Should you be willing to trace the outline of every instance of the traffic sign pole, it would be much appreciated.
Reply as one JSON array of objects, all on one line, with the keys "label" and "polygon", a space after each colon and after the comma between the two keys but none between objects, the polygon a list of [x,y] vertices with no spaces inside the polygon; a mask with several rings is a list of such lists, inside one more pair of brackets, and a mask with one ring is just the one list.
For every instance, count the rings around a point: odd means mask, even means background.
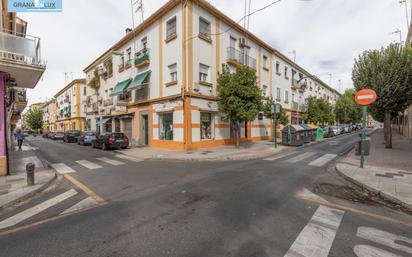
[{"label": "traffic sign pole", "polygon": [[360,164],[360,168],[364,168],[364,162],[365,146],[366,128],[366,120],[367,106],[362,106],[362,125],[361,142],[361,147],[360,151],[361,153]]},{"label": "traffic sign pole", "polygon": [[274,147],[277,148],[277,134],[276,136],[277,128],[277,115],[276,110],[274,116],[275,116],[274,119],[275,126],[274,127]]}]

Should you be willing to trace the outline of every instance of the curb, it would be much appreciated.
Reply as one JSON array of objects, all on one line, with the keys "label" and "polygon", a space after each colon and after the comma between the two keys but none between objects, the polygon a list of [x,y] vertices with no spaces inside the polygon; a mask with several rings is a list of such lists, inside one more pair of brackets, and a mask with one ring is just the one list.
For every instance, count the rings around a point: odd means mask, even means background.
[{"label": "curb", "polygon": [[383,199],[385,200],[401,206],[405,208],[409,211],[412,211],[412,205],[404,202],[400,200],[391,194],[371,187],[364,184],[356,180],[340,171],[337,167],[338,162],[335,165],[335,169],[338,174],[345,179],[361,188],[363,191],[367,191],[371,193],[379,196]]}]

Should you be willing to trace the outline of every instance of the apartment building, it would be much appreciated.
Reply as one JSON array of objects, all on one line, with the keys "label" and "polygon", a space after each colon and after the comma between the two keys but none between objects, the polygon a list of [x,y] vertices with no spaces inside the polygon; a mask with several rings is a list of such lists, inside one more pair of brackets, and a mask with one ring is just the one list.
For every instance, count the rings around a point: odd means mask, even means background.
[{"label": "apartment building", "polygon": [[54,98],[44,103],[43,107],[42,105],[43,113],[43,127],[44,131],[55,131],[56,127],[57,114],[56,101]]},{"label": "apartment building", "polygon": [[86,86],[85,79],[75,79],[68,84],[56,94],[54,96],[54,107],[52,103],[48,107],[50,111],[46,116],[50,121],[54,121],[54,126],[53,124],[48,128],[52,131],[60,131],[77,130],[84,131],[86,126],[85,117],[86,89],[87,90]]},{"label": "apartment building", "polygon": [[[213,146],[233,143],[230,124],[224,120],[225,114],[219,111],[217,103],[217,78],[223,64],[227,64],[233,72],[238,65],[245,65],[255,69],[258,77],[258,85],[264,97],[274,99],[281,104],[291,118],[292,123],[300,123],[306,110],[305,99],[311,94],[329,99],[332,104],[339,97],[339,93],[276,50],[249,32],[204,0],[193,0],[183,1],[171,0],[163,6],[134,30],[127,30],[125,36],[84,69],[88,86],[86,114],[90,129],[100,131],[124,131],[132,140],[132,144],[175,149],[188,149]],[[242,125],[241,140],[246,141],[269,139],[271,134],[271,122],[259,114],[256,120]]]},{"label": "apartment building", "polygon": [[15,13],[8,12],[7,6],[8,2],[5,0],[0,0],[0,11],[1,15],[0,24],[0,176],[9,174],[8,156],[13,146],[13,131],[21,117],[21,113],[27,105],[26,93],[25,88],[34,88],[40,79],[45,69],[45,66],[41,59],[40,52],[40,39],[26,34],[27,26],[27,22],[17,17]]}]

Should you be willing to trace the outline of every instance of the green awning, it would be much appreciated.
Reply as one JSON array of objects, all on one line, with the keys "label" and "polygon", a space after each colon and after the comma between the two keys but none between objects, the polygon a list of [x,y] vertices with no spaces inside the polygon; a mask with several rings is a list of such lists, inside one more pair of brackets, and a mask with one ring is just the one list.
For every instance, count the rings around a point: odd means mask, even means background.
[{"label": "green awning", "polygon": [[130,77],[129,79],[127,79],[123,81],[117,83],[112,92],[110,95],[111,97],[114,96],[118,95],[123,93],[123,92],[127,87],[130,83],[131,81]]},{"label": "green awning", "polygon": [[147,71],[137,75],[133,80],[128,88],[130,90],[136,89],[140,89],[144,81],[148,78],[150,78],[151,71],[149,70]]}]

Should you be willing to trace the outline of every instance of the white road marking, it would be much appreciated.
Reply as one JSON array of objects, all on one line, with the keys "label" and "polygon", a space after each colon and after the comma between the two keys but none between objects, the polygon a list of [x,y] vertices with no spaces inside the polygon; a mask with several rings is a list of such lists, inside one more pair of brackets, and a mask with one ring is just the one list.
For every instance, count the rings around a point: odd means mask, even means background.
[{"label": "white road marking", "polygon": [[126,163],[119,161],[115,160],[105,157],[101,157],[99,158],[95,158],[103,162],[116,166],[121,165]]},{"label": "white road marking", "polygon": [[366,245],[356,245],[354,248],[354,253],[359,257],[402,257],[402,256],[394,254],[378,248],[372,246]]},{"label": "white road marking", "polygon": [[295,163],[303,160],[312,156],[316,154],[315,152],[305,152],[297,156],[287,160],[286,162],[291,163]]},{"label": "white road marking", "polygon": [[50,165],[60,174],[72,173],[77,172],[65,164],[63,163],[55,163]]},{"label": "white road marking", "polygon": [[25,210],[0,222],[0,229],[3,229],[8,227],[13,226],[39,213],[65,200],[77,194],[78,193],[75,189],[71,189],[55,197],[45,201],[35,206]]},{"label": "white road marking", "polygon": [[320,205],[314,214],[311,219],[298,236],[284,257],[327,257],[344,214],[344,211]]},{"label": "white road marking", "polygon": [[367,240],[399,250],[408,253],[412,254],[412,248],[396,243],[400,241],[401,241],[406,243],[410,245],[412,245],[412,239],[399,235],[394,234],[373,228],[369,227],[359,227],[357,231],[357,236]]},{"label": "white road marking", "polygon": [[374,96],[371,94],[367,95],[361,95],[357,96],[358,101],[359,100],[366,99],[372,99]]},{"label": "white road marking", "polygon": [[75,161],[79,164],[89,169],[93,169],[91,170],[101,168],[103,167],[99,165],[89,161],[85,160],[77,160],[79,161]]},{"label": "white road marking", "polygon": [[277,155],[276,155],[263,159],[263,160],[267,161],[271,161],[279,159],[286,157],[295,153],[296,152],[288,152],[283,154]]},{"label": "white road marking", "polygon": [[316,166],[320,167],[324,165],[334,159],[337,155],[335,154],[326,154],[321,157],[309,163],[310,166]]},{"label": "white road marking", "polygon": [[123,159],[135,162],[141,162],[145,160],[143,159],[137,158],[121,154],[116,154],[115,157],[122,159]]},{"label": "white road marking", "polygon": [[72,206],[61,213],[60,214],[60,215],[65,214],[82,209],[97,206],[99,205],[97,201],[93,198],[92,197],[88,197],[86,198]]}]

